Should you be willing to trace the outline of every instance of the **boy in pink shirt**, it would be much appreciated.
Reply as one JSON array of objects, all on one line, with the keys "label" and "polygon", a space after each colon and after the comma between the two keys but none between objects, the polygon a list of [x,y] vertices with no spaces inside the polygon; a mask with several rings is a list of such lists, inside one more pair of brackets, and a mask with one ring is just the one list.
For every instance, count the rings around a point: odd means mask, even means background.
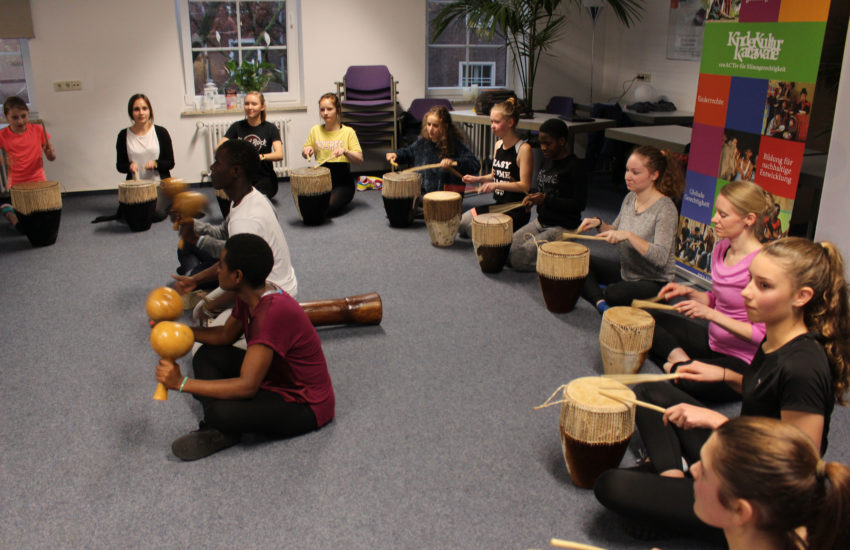
[{"label": "boy in pink shirt", "polygon": [[[49,136],[42,125],[29,124],[29,112],[27,104],[20,98],[16,96],[9,96],[3,104],[3,113],[10,125],[0,131],[0,148],[5,152],[7,160],[7,172],[10,188],[19,183],[38,181],[45,181],[46,177],[43,167],[42,153],[49,161],[54,161],[56,157],[55,151],[49,141]],[[0,211],[13,225],[17,225],[17,218],[10,204],[4,204],[0,206]]]}]

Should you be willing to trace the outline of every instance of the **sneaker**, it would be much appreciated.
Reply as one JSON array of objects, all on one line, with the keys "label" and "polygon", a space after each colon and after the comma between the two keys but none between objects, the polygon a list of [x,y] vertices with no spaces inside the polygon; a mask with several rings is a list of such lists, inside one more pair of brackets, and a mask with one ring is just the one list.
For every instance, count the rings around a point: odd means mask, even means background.
[{"label": "sneaker", "polygon": [[235,445],[240,442],[239,435],[227,434],[214,428],[202,428],[198,430],[191,432],[176,439],[172,444],[172,452],[180,459],[186,461],[191,461],[200,459]]}]

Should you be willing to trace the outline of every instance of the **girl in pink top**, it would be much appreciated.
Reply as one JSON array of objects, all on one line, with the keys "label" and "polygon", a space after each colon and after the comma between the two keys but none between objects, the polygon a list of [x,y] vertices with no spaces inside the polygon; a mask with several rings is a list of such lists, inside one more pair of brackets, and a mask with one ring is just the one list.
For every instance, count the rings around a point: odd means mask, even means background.
[{"label": "girl in pink top", "polygon": [[[726,368],[741,373],[751,361],[765,334],[763,324],[750,322],[747,317],[741,291],[749,282],[749,264],[762,246],[757,236],[764,234],[761,224],[765,214],[775,207],[773,196],[754,183],[746,181],[734,181],[723,187],[716,200],[716,212],[712,221],[717,242],[712,252],[712,290],[706,293],[678,283],[669,283],[660,290],[659,296],[668,300],[679,296],[686,299],[675,304],[676,311],[687,318],[663,312],[653,312],[656,323],[651,353],[654,360],[667,372],[693,373],[699,377],[699,381],[677,381],[681,388],[698,398],[720,402],[740,399],[740,395],[726,383]],[[688,319],[707,319],[708,324],[688,321]]]}]

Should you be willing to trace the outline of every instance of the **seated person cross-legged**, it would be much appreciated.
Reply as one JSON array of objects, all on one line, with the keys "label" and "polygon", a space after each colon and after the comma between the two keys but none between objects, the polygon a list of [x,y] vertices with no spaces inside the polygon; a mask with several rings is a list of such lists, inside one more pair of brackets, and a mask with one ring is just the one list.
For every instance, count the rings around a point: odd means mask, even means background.
[{"label": "seated person cross-legged", "polygon": [[573,155],[567,147],[568,129],[566,124],[558,119],[549,119],[542,124],[539,131],[539,139],[544,161],[537,175],[538,192],[530,194],[523,199],[523,206],[529,211],[533,205],[537,207],[537,218],[523,226],[515,229],[510,250],[509,260],[513,269],[523,271],[535,271],[539,240],[558,240],[564,232],[574,232],[581,222],[581,213],[586,204],[588,187],[587,174],[582,160]]},{"label": "seated person cross-legged", "polygon": [[[697,377],[699,381],[677,380],[677,386],[696,398],[717,402],[738,401],[741,395],[731,385],[734,374],[740,376],[752,360],[765,334],[764,324],[750,322],[741,292],[749,281],[749,265],[762,246],[757,236],[763,235],[763,216],[774,208],[774,196],[750,181],[736,181],[723,186],[715,202],[716,212],[713,218],[714,234],[719,241],[712,249],[712,291],[705,292],[677,283],[667,283],[658,295],[666,299],[681,297],[687,298],[675,304],[676,312],[649,310],[656,321],[650,357],[667,372],[687,373]],[[709,320],[708,325],[697,320]]]},{"label": "seated person cross-legged", "polygon": [[[750,265],[750,281],[742,292],[750,321],[765,323],[765,338],[743,376],[731,372],[732,385],[742,394],[741,416],[775,418],[801,429],[822,454],[827,450],[831,416],[835,403],[844,404],[850,378],[850,308],[843,260],[833,244],[792,237],[768,243],[756,254]],[[633,470],[611,469],[599,477],[594,488],[595,495],[603,505],[641,526],[678,532],[693,537],[719,538],[717,530],[706,526],[693,514],[694,485],[692,469],[712,431],[729,420],[724,415],[701,405],[697,400],[668,382],[640,383],[636,388],[637,398],[665,408],[664,414],[639,407],[636,411],[636,424],[650,460]],[[695,377],[680,370],[681,376],[691,380]]]},{"label": "seated person cross-legged", "polygon": [[[281,288],[266,280],[274,262],[272,251],[261,237],[245,233],[229,238],[222,252],[217,273],[221,289],[236,293],[236,303],[232,313],[223,326],[193,328],[195,341],[203,344],[193,358],[194,379],[184,376],[175,362],[162,358],[157,367],[157,380],[171,390],[192,394],[201,402],[204,415],[199,429],[176,439],[172,445],[173,454],[184,460],[196,460],[237,444],[244,433],[256,433],[275,438],[288,438],[313,431],[332,421],[334,414],[335,397],[319,337],[303,308]],[[247,342],[247,351],[231,346],[244,332]]]},{"label": "seated person cross-legged", "polygon": [[624,199],[618,217],[609,225],[598,218],[584,218],[578,229],[578,233],[596,227],[608,243],[617,245],[618,261],[591,253],[590,270],[583,283],[582,296],[602,313],[611,306],[629,305],[633,299],[645,299],[656,295],[666,283],[673,279],[675,267],[674,249],[678,216],[674,198],[680,197],[684,182],[682,171],[675,157],[652,146],[641,146],[634,151],[627,161],[625,180],[629,192]]}]

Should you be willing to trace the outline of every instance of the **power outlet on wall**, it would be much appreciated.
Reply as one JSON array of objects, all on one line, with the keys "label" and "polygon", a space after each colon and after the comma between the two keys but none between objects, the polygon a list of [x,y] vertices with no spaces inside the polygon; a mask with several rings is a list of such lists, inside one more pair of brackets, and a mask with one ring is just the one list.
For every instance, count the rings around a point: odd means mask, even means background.
[{"label": "power outlet on wall", "polygon": [[53,83],[54,91],[58,92],[67,91],[82,91],[82,86],[81,81],[77,80],[72,80],[68,81],[57,81]]},{"label": "power outlet on wall", "polygon": [[650,82],[651,80],[651,74],[649,73],[637,73],[635,78],[639,81],[646,82]]}]

